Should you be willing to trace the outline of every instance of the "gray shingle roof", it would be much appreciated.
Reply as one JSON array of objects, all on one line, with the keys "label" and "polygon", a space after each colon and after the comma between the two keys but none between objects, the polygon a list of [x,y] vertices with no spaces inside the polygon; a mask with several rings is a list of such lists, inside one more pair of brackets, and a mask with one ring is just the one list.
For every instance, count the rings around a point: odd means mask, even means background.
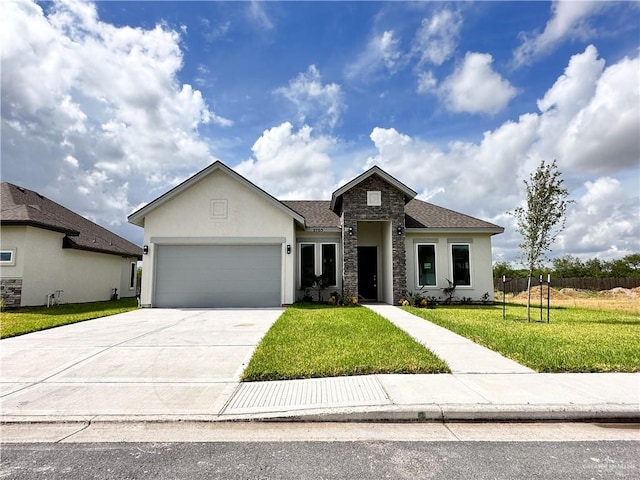
[{"label": "gray shingle roof", "polygon": [[[485,230],[495,233],[503,232],[503,228],[494,224],[445,208],[426,202],[414,198],[405,205],[405,222],[406,228],[466,230],[476,231]],[[340,219],[330,208],[331,201],[281,201],[286,205],[304,217],[307,228],[322,227],[340,227]]]},{"label": "gray shingle roof", "polygon": [[281,202],[305,218],[305,224],[307,228],[320,227],[340,227],[340,219],[330,208],[331,201],[281,201]]},{"label": "gray shingle roof", "polygon": [[72,248],[116,255],[142,257],[142,249],[127,240],[41,195],[36,192],[3,181],[0,187],[0,224],[5,225],[27,225],[67,234],[63,242],[64,248]]},{"label": "gray shingle roof", "polygon": [[502,227],[496,225],[486,221],[423,201],[414,199],[405,205],[405,224],[406,228],[422,228],[445,229],[467,229],[471,230],[478,229],[484,230],[485,229],[503,231]]}]

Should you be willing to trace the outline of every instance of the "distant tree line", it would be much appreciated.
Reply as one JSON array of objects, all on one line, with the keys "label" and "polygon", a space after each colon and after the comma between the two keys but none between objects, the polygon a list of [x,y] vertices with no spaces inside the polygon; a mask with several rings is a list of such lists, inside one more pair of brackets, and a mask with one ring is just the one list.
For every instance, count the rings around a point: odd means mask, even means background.
[{"label": "distant tree line", "polygon": [[[534,278],[541,276],[545,277],[549,274],[554,278],[640,278],[640,253],[633,253],[620,259],[607,261],[595,258],[584,261],[574,256],[568,255],[552,260],[552,266],[535,269],[533,273]],[[497,262],[493,268],[493,278],[500,278],[504,275],[508,278],[526,278],[529,273],[529,269],[515,269],[507,262]]]}]

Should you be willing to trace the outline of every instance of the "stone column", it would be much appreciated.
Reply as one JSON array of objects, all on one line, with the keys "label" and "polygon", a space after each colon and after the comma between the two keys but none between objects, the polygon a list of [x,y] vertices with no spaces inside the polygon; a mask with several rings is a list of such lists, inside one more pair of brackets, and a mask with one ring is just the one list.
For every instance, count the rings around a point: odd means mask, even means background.
[{"label": "stone column", "polygon": [[[344,211],[341,217],[342,229],[343,253],[343,289],[344,295],[358,295],[358,272],[357,239],[357,220],[351,215],[345,215]],[[353,235],[350,235],[350,227],[352,230]]]}]

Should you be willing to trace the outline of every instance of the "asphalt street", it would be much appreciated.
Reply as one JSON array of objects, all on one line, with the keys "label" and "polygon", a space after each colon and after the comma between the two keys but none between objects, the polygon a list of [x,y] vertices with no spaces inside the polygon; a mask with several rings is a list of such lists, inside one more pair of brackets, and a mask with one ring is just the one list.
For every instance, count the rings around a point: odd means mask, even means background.
[{"label": "asphalt street", "polygon": [[624,423],[597,424],[577,423],[360,423],[185,422],[102,423],[87,424],[4,424],[1,428],[1,456],[0,479],[199,479],[368,479],[546,479],[640,479],[640,425]]},{"label": "asphalt street", "polygon": [[441,479],[591,479],[640,478],[640,464],[637,442],[614,441],[599,442],[411,442],[359,441],[355,442],[239,442],[191,443],[103,443],[81,444],[11,444],[3,446],[0,478],[25,480],[56,479],[74,480],[109,479],[223,479],[227,480],[268,479],[296,480],[311,479]]}]

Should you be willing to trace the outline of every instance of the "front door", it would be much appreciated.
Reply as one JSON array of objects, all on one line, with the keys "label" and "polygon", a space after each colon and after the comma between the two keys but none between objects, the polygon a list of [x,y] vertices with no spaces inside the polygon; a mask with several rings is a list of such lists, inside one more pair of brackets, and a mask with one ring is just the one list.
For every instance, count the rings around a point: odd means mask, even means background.
[{"label": "front door", "polygon": [[358,293],[360,297],[366,300],[372,300],[377,301],[378,282],[377,281],[377,247],[373,246],[367,246],[365,247],[358,247]]}]

